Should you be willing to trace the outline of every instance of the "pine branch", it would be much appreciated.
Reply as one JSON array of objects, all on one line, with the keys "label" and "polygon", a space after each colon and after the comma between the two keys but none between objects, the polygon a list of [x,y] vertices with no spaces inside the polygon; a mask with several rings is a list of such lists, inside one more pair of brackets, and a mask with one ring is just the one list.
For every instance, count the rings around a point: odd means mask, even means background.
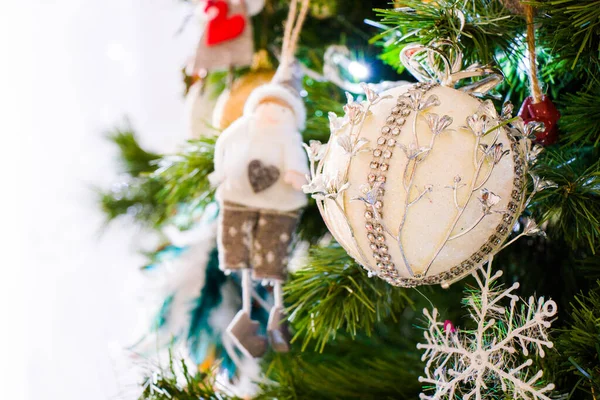
[{"label": "pine branch", "polygon": [[153,226],[152,227],[160,225],[164,219],[166,213],[164,205],[157,201],[158,194],[163,187],[162,182],[145,175],[137,178],[127,178],[107,191],[98,190],[98,196],[100,205],[108,220],[111,221],[119,217],[127,215],[143,225]]},{"label": "pine branch", "polygon": [[395,320],[411,301],[404,289],[396,288],[377,278],[369,278],[366,271],[353,261],[340,246],[312,248],[307,263],[308,267],[295,273],[285,287],[286,301],[289,305],[289,318],[296,330],[293,340],[301,340],[303,349],[307,348],[311,341],[316,340],[315,348],[322,352],[328,342],[335,339],[338,331],[344,331],[353,337],[361,333],[371,335],[376,323],[388,317]]},{"label": "pine branch", "polygon": [[[398,56],[400,48],[404,45],[413,42],[424,44],[443,39],[449,39],[460,43],[464,49],[465,66],[475,62],[488,63],[493,61],[498,51],[510,56],[514,53],[516,32],[522,31],[525,25],[523,19],[510,13],[499,0],[482,0],[478,1],[462,0],[443,0],[428,2],[424,2],[420,0],[406,0],[402,2],[406,7],[394,9],[377,9],[378,16],[383,17],[381,22],[390,28],[373,40],[383,40],[384,52],[381,57],[388,64],[401,70],[401,64]],[[463,12],[465,19],[465,24],[462,30],[457,9]]]},{"label": "pine branch", "polygon": [[580,389],[600,391],[600,281],[598,281],[595,288],[586,295],[581,294],[577,296],[572,304],[571,318],[572,322],[560,334],[554,342],[560,359],[555,361],[557,367],[555,374],[564,380],[574,382],[573,375],[578,377]]},{"label": "pine branch", "polygon": [[534,2],[534,6],[539,8],[539,20],[542,24],[538,34],[541,45],[550,49],[556,56],[557,62],[566,62],[566,67],[583,73],[586,77],[588,82],[597,81],[600,76],[600,1],[596,0],[545,0]]},{"label": "pine branch", "polygon": [[304,87],[307,92],[306,100],[307,116],[306,128],[303,134],[304,141],[307,143],[311,140],[318,140],[322,142],[327,142],[330,135],[328,112],[343,113],[343,106],[346,100],[343,92],[334,85],[328,82],[318,82],[308,78],[304,81]]},{"label": "pine branch", "polygon": [[303,210],[297,232],[298,236],[298,240],[309,242],[311,244],[315,244],[323,238],[329,231],[324,223],[314,199],[310,198],[307,207]]},{"label": "pine branch", "polygon": [[[503,72],[504,76],[504,81],[495,89],[504,96],[504,101],[509,101],[516,105],[520,105],[526,97],[530,96],[530,84],[528,74],[529,67],[527,59],[523,56],[516,57],[513,55],[523,55],[527,53],[527,47],[525,37],[521,35],[516,35],[513,48],[508,55],[500,52],[496,53],[496,60]],[[555,61],[555,57],[550,50],[540,46],[537,49],[537,62],[540,68],[538,73],[542,86],[543,91],[547,94],[554,100],[561,97],[566,87],[571,84],[574,79],[573,74],[565,70],[565,66]]]},{"label": "pine branch", "polygon": [[148,371],[142,382],[143,393],[137,400],[234,400],[238,398],[231,397],[219,392],[214,386],[215,376],[211,373],[194,372],[190,371],[184,359],[176,361],[169,352],[169,364],[168,368],[158,368]]},{"label": "pine branch", "polygon": [[[153,171],[141,174],[135,178],[129,179],[115,186],[109,191],[100,193],[100,203],[109,220],[124,215],[129,215],[142,224],[155,228],[159,228],[165,224],[172,223],[175,216],[184,214],[191,214],[214,201],[214,191],[208,180],[208,175],[213,169],[213,157],[215,138],[203,138],[189,142],[177,155],[166,155],[152,161]],[[179,225],[187,226],[192,222],[180,217]]]},{"label": "pine branch", "polygon": [[194,209],[203,207],[214,200],[214,191],[208,179],[208,175],[213,171],[214,167],[213,163],[214,149],[216,138],[204,138],[189,141],[185,147],[176,155],[163,156],[158,162],[158,168],[150,177],[158,179],[163,183],[163,188],[157,193],[157,201],[165,206],[166,215],[162,216],[165,221],[183,205],[190,209]]},{"label": "pine branch", "polygon": [[413,330],[407,334],[400,325],[393,323],[388,330],[383,327],[372,338],[362,335],[352,338],[346,334],[340,334],[334,343],[323,353],[293,349],[289,354],[275,354],[265,368],[266,377],[277,383],[262,386],[262,392],[254,400],[331,399],[351,399],[372,400],[395,399],[416,399],[421,389],[417,378],[423,367],[415,346],[419,331]]},{"label": "pine branch", "polygon": [[136,177],[143,173],[153,172],[156,168],[155,161],[160,158],[160,155],[144,150],[137,141],[135,134],[131,128],[121,129],[117,128],[108,134],[109,140],[116,144],[120,150],[119,161],[122,167],[123,171],[132,176]]},{"label": "pine branch", "polygon": [[600,246],[600,160],[594,150],[585,148],[578,151],[559,149],[548,149],[534,172],[542,178],[556,183],[557,187],[541,191],[535,198],[530,208],[540,221],[548,221],[550,236],[562,238],[574,249],[581,247],[587,247],[593,254]]},{"label": "pine branch", "polygon": [[598,146],[600,142],[600,83],[588,92],[580,92],[573,94],[566,94],[561,101],[561,111],[562,115],[559,121],[559,125],[564,134],[561,139],[564,146],[579,145],[577,146],[589,145]]}]

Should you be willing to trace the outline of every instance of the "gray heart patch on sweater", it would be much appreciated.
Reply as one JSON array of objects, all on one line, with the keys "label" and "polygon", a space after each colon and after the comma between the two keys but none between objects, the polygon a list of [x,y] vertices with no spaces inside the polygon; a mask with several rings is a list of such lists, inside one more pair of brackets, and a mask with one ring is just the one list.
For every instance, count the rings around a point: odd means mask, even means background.
[{"label": "gray heart patch on sweater", "polygon": [[264,191],[273,185],[279,179],[280,173],[279,169],[274,166],[267,166],[259,160],[252,160],[248,166],[248,176],[250,184],[254,192],[257,193]]}]

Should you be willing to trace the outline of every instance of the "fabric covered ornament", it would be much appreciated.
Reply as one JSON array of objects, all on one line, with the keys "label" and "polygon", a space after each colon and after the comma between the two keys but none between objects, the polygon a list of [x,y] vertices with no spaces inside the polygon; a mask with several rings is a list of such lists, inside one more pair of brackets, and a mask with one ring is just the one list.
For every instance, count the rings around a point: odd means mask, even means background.
[{"label": "fabric covered ornament", "polygon": [[[405,46],[402,53],[403,63],[422,83],[398,87],[377,94],[365,86],[366,102],[357,102],[350,96],[342,119],[331,113],[331,137],[326,147],[313,142],[308,150],[311,163],[311,183],[305,186],[305,192],[312,194],[330,231],[347,252],[371,273],[394,285],[407,287],[438,283],[445,286],[484,264],[489,255],[498,251],[523,208],[526,170],[524,149],[515,130],[508,126],[507,115],[498,116],[492,102],[479,100],[471,94],[486,92],[502,80],[499,71],[474,65],[460,71],[462,56],[456,44],[444,41],[427,46],[418,44]],[[459,79],[481,77],[478,81],[457,91],[453,86]]]},{"label": "fabric covered ornament", "polygon": [[250,65],[252,61],[253,47],[252,27],[249,18],[261,11],[265,0],[209,0],[199,2],[198,7],[201,18],[206,20],[206,26],[197,48],[192,71],[196,73],[202,70],[209,71]]},{"label": "fabric covered ornament", "polygon": [[243,306],[230,325],[228,331],[240,350],[250,357],[260,357],[266,350],[267,340],[258,334],[258,323],[250,318],[251,295],[251,279],[271,282],[274,287],[274,304],[271,310],[267,330],[272,348],[277,351],[289,351],[289,344],[284,324],[282,283],[285,279],[290,247],[301,210],[308,203],[302,189],[308,169],[306,156],[302,148],[302,139],[300,132],[305,128],[306,110],[298,89],[300,82],[293,66],[295,48],[304,19],[308,10],[308,0],[302,0],[302,7],[297,12],[297,0],[291,3],[284,35],[281,63],[272,81],[255,89],[246,101],[243,115],[227,128],[218,138],[215,149],[215,170],[208,178],[217,186],[216,197],[220,205],[218,244],[221,269],[242,272]]},{"label": "fabric covered ornament", "polygon": [[251,71],[240,77],[235,80],[229,89],[224,90],[220,95],[214,108],[212,116],[212,125],[218,129],[225,129],[243,115],[244,106],[247,99],[254,89],[268,83],[273,79],[275,72],[271,64],[268,59],[268,55],[265,50],[261,50],[254,55]]}]

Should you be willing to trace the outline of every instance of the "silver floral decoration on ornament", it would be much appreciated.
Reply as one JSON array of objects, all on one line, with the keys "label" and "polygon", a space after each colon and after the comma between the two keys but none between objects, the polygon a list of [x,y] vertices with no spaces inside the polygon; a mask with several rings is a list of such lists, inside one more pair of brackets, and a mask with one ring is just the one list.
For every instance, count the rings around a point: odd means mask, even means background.
[{"label": "silver floral decoration on ornament", "polygon": [[[327,144],[310,143],[307,147],[311,164],[310,183],[304,187],[305,192],[311,194],[330,229],[328,218],[341,218],[334,226],[345,225],[351,235],[339,238],[340,242],[364,268],[393,285],[409,287],[418,285],[439,283],[444,286],[464,276],[485,263],[487,259],[501,249],[521,211],[528,204],[535,193],[553,184],[549,182],[542,183],[534,177],[533,193],[526,199],[526,177],[540,150],[532,141],[535,126],[524,123],[511,115],[513,107],[507,103],[499,116],[491,100],[481,102],[477,110],[455,129],[472,133],[473,175],[468,177],[458,174],[446,185],[441,185],[439,189],[430,184],[417,183],[415,176],[431,155],[439,139],[456,130],[451,128],[454,122],[451,116],[438,114],[432,109],[440,105],[439,97],[431,92],[439,83],[416,83],[396,98],[393,104],[378,137],[371,143],[361,134],[365,121],[372,113],[372,107],[391,96],[380,96],[369,85],[362,85],[365,100],[361,102],[348,93],[343,117],[329,112],[331,138]],[[440,227],[441,240],[434,244],[430,257],[417,263],[410,260],[405,247],[407,219],[414,207],[436,190],[452,190],[454,214],[448,226]],[[437,82],[453,85],[458,80],[480,76],[482,83],[467,86],[466,92],[477,93],[497,78],[491,69],[475,67],[462,71],[458,69],[461,53],[456,51],[452,57],[442,58],[442,48],[450,46],[445,42],[438,45],[409,47],[402,55],[411,59],[418,55],[429,59],[439,66],[431,70],[438,74]],[[479,249],[465,260],[440,273],[430,274],[431,267],[449,243],[473,231],[481,222],[495,215],[499,222],[494,232]],[[344,199],[351,187],[348,178],[351,163],[359,156],[364,160],[364,153],[370,154],[369,171],[365,181],[350,200],[364,204],[364,231],[350,222]],[[509,199],[502,199],[491,190],[490,179],[494,171],[507,158],[511,158],[514,169],[513,189]],[[393,190],[404,190],[404,204],[397,204],[399,221],[391,221],[383,218],[387,178],[390,173],[398,176],[401,184]],[[406,158],[401,171],[390,171],[390,162],[397,157]],[[521,235],[540,234],[541,230],[532,220]],[[326,159],[335,147],[336,151],[334,169],[325,168]],[[480,213],[464,213],[471,202],[480,203]],[[368,247],[360,245],[357,239],[357,234],[366,235]],[[395,261],[390,253],[391,246],[398,249],[394,257],[400,257],[402,263]],[[417,121],[423,121],[428,130],[417,131]],[[330,208],[337,209],[336,215],[329,212]],[[406,268],[402,276],[399,268]]]}]

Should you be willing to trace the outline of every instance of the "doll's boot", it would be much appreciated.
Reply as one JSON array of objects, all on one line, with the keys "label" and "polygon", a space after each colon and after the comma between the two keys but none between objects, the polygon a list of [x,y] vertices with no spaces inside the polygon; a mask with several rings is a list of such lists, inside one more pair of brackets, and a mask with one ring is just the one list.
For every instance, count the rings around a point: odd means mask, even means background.
[{"label": "doll's boot", "polygon": [[261,357],[266,352],[267,346],[267,339],[257,333],[259,328],[259,322],[251,320],[249,313],[241,309],[236,315],[228,327],[227,331],[238,347],[252,357]]},{"label": "doll's boot", "polygon": [[290,349],[290,338],[284,313],[283,307],[279,306],[274,306],[270,312],[267,328],[267,332],[272,349],[277,352],[288,352]]}]

